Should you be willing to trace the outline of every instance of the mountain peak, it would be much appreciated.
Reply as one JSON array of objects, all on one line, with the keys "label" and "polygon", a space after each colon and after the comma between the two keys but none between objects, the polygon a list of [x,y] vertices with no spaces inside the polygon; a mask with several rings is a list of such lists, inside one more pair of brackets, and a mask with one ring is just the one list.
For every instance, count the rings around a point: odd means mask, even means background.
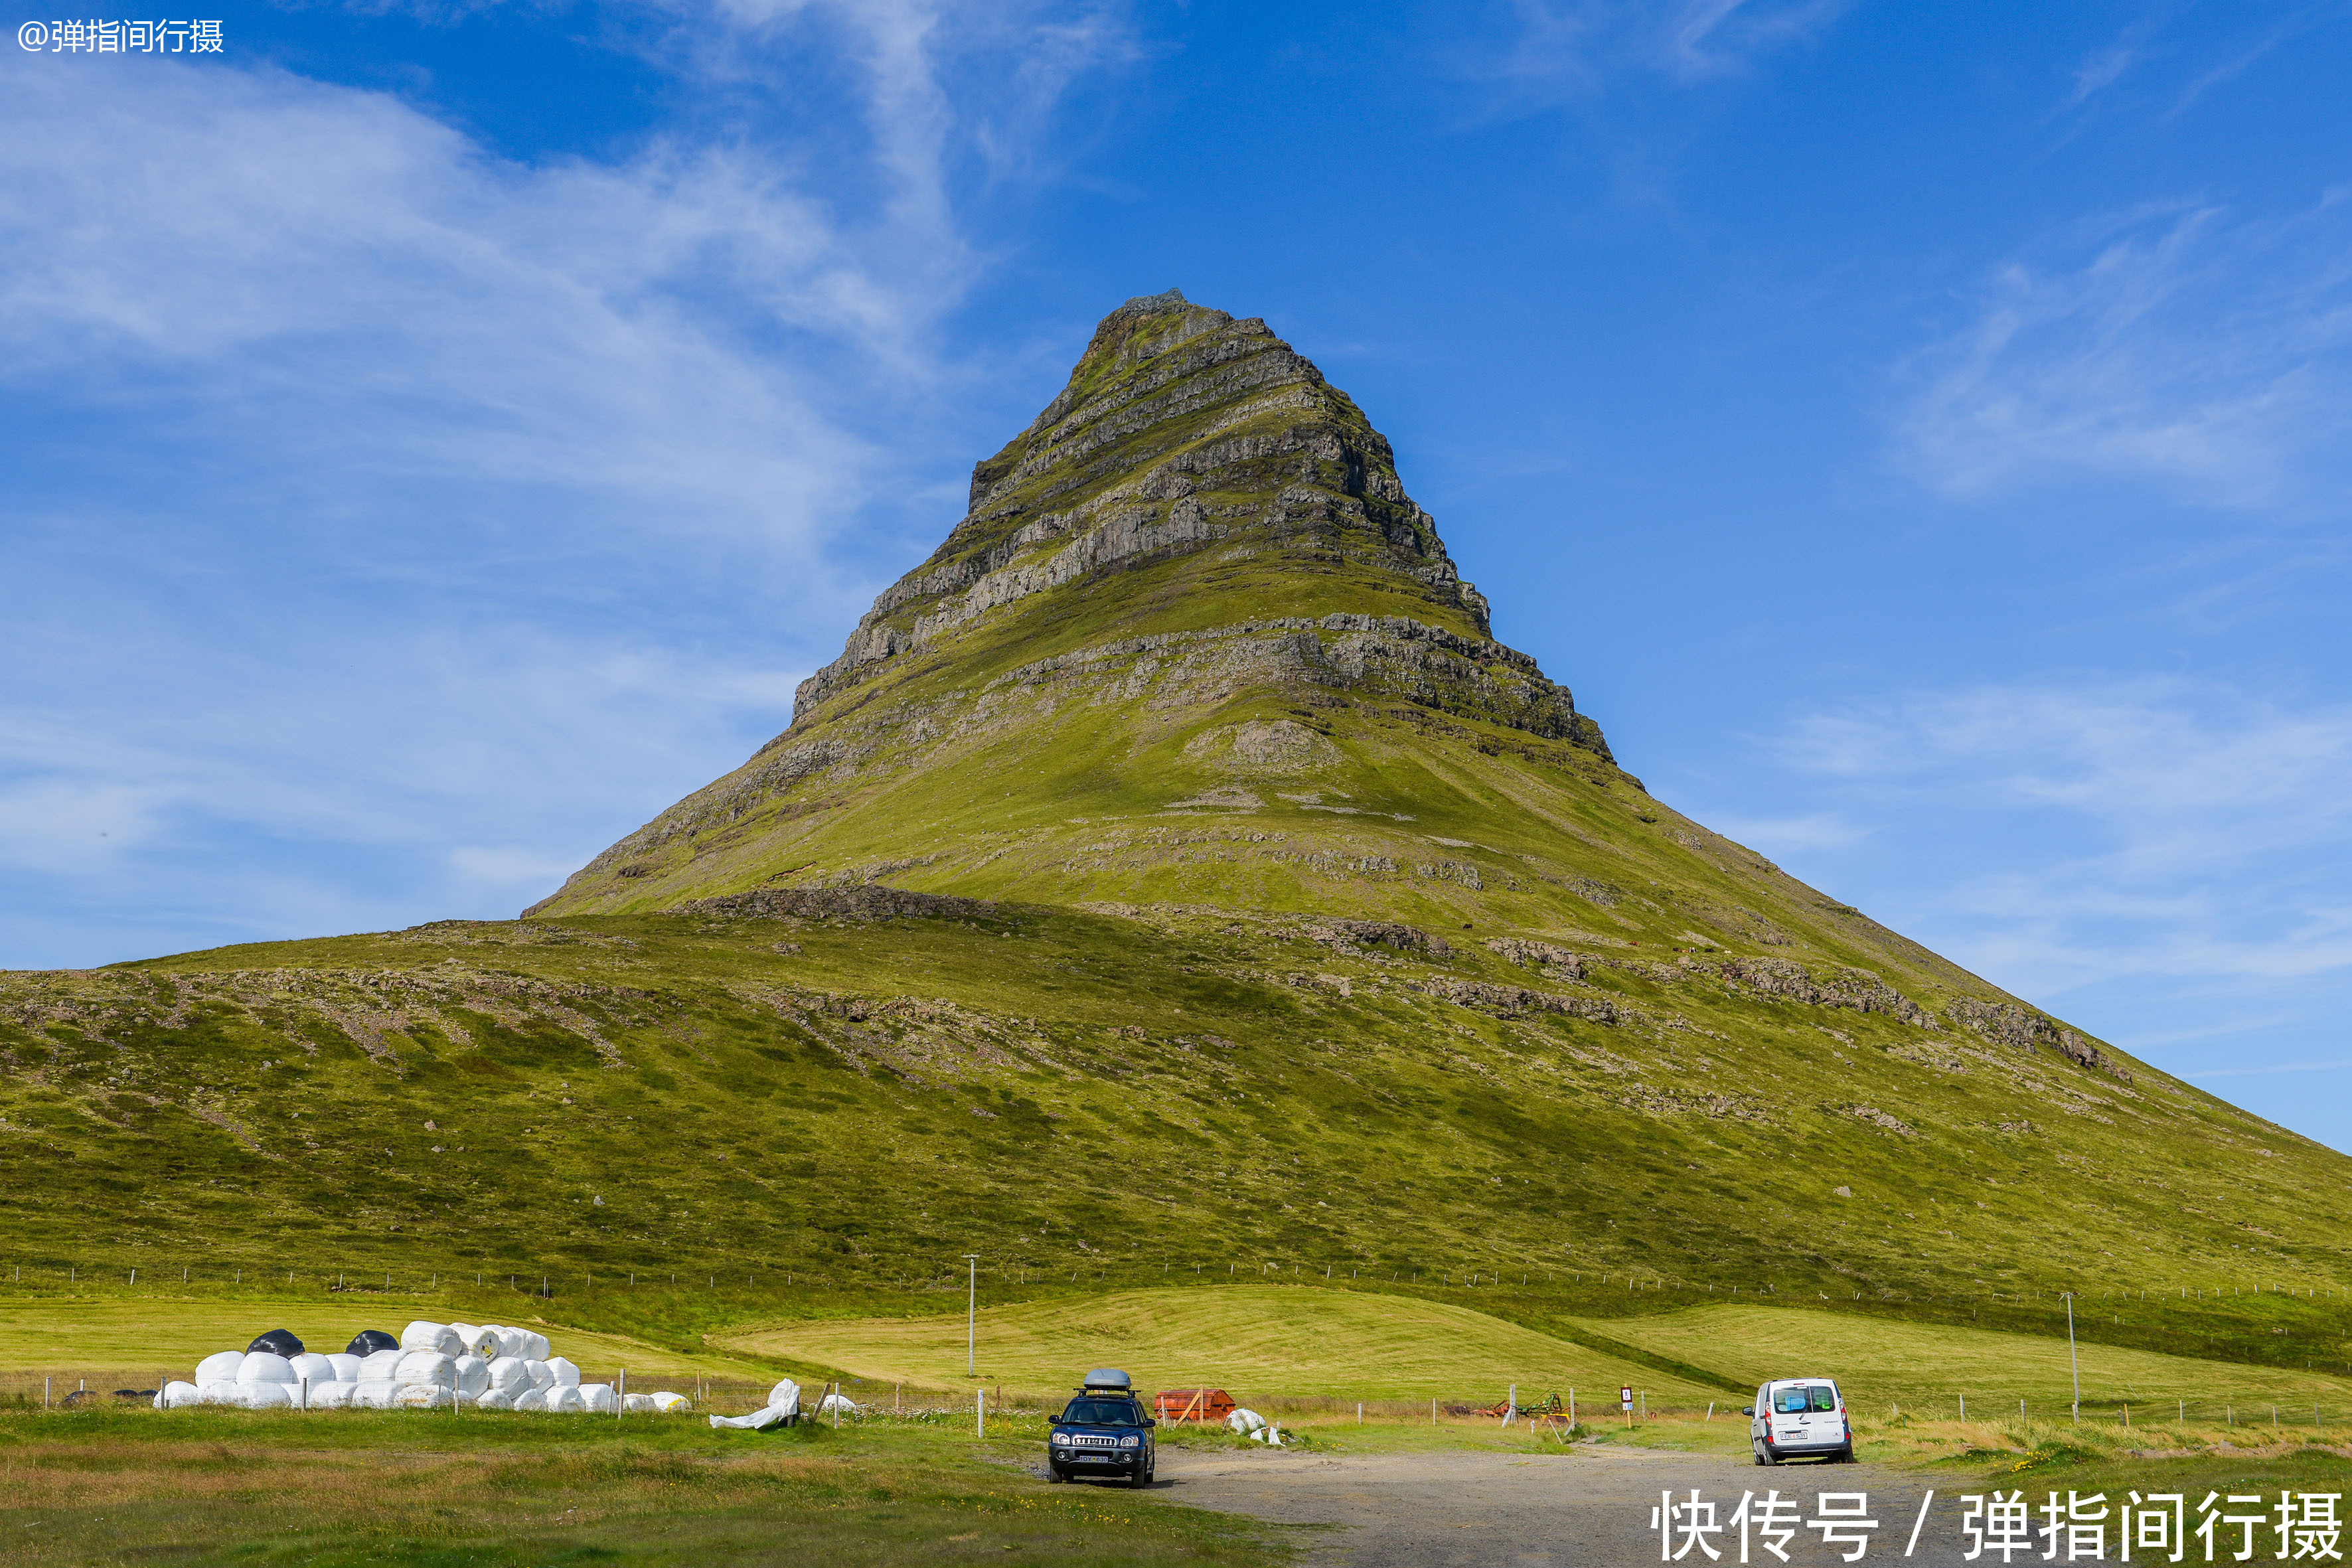
[{"label": "mountain peak", "polygon": [[[1433,518],[1405,493],[1391,446],[1353,401],[1264,322],[1194,303],[1174,289],[1130,300],[1101,320],[1063,387],[1004,447],[974,466],[967,510],[932,554],[877,598],[834,660],[799,687],[791,726],[745,764],[604,852],[541,910],[669,907],[680,899],[845,873],[835,862],[854,842],[867,865],[932,867],[942,889],[992,865],[971,891],[1001,888],[1004,865],[948,820],[972,812],[982,792],[1057,821],[1104,811],[1274,810],[1250,779],[1324,779],[1334,805],[1292,789],[1309,807],[1346,815],[1372,809],[1335,804],[1395,793],[1381,777],[1413,734],[1561,766],[1577,778],[1627,787],[1595,725],[1530,658],[1492,640],[1486,600],[1456,573]],[[962,807],[916,830],[906,815],[935,789],[963,797]],[[1395,900],[1350,888],[1337,901],[1352,912],[1388,913]]]}]

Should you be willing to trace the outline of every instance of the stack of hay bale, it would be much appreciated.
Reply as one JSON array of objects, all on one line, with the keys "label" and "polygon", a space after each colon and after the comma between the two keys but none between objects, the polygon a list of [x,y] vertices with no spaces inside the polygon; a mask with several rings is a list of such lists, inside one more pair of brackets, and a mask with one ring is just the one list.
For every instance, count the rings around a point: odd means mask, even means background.
[{"label": "stack of hay bale", "polygon": [[[282,1329],[262,1335],[245,1352],[225,1352],[205,1358],[191,1382],[171,1382],[155,1396],[158,1408],[221,1404],[248,1408],[423,1408],[467,1406],[481,1409],[618,1413],[624,1406],[612,1384],[583,1383],[577,1365],[551,1352],[549,1340],[534,1331],[500,1325],[444,1324],[420,1321],[410,1323],[397,1340],[380,1331],[362,1331],[340,1355],[309,1352],[296,1336]],[[688,1401],[675,1393],[628,1395],[627,1409],[663,1413],[687,1406]]]}]

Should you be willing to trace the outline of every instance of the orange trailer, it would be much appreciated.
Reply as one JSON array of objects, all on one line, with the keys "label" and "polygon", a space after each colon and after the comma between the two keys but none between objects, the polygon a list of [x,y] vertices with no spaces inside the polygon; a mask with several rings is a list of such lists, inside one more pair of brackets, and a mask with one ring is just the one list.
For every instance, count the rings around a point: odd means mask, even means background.
[{"label": "orange trailer", "polygon": [[1158,1394],[1155,1402],[1155,1418],[1164,1422],[1188,1421],[1222,1423],[1235,1407],[1235,1402],[1222,1389],[1197,1388],[1167,1390]]}]

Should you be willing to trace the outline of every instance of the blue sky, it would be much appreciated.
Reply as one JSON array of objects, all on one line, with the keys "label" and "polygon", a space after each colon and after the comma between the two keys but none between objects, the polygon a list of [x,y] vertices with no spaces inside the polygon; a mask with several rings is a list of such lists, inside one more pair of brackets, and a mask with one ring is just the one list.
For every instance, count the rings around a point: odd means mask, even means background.
[{"label": "blue sky", "polygon": [[0,52],[0,965],[72,966],[231,942],[504,914],[783,726],[794,680],[830,657],[863,605],[955,521],[969,468],[1045,404],[1102,312],[1166,286],[1275,326],[1366,406],[1510,641],[1539,656],[1659,795],[2050,1010],[2309,1135],[2352,1149],[2352,708],[2345,515],[2352,439],[2352,7],[2340,4],[2051,5],[1748,2],[1362,5],[549,4],[226,6],[216,56]]}]

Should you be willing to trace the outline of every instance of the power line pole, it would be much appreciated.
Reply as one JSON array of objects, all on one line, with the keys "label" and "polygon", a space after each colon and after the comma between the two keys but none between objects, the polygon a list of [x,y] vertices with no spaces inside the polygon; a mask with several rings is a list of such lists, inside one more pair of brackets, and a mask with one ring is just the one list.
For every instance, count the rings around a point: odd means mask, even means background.
[{"label": "power line pole", "polygon": [[965,1255],[969,1265],[968,1297],[968,1375],[976,1375],[976,1255]]}]

